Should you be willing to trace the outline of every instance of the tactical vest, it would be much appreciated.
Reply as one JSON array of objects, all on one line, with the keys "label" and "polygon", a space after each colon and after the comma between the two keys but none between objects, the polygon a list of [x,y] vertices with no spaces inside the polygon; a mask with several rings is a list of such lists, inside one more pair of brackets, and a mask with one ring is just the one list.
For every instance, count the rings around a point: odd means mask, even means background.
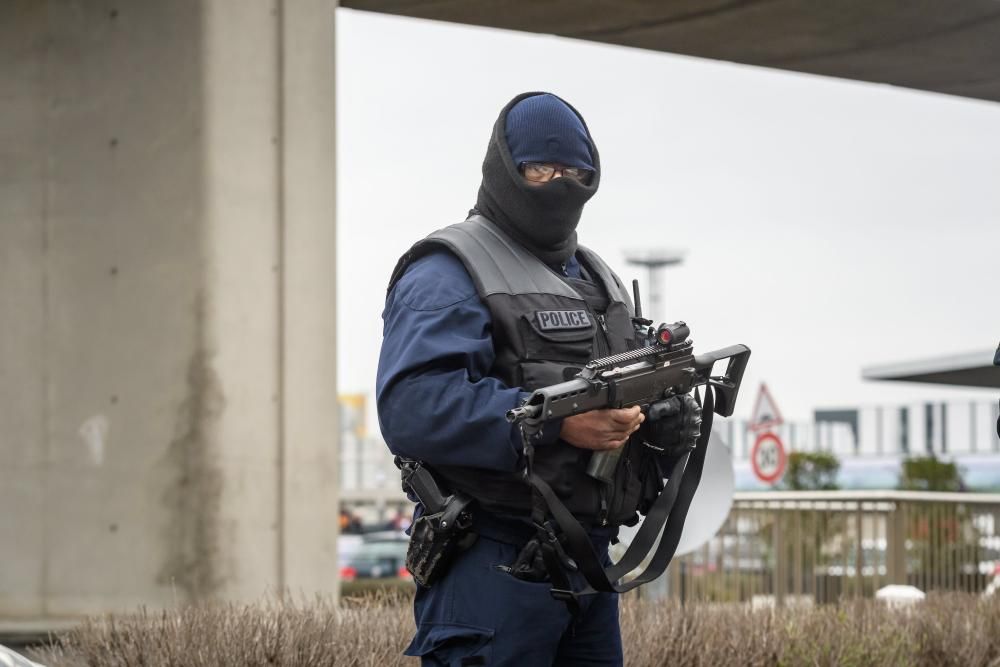
[{"label": "tactical vest", "polygon": [[[632,301],[620,280],[596,254],[580,245],[576,253],[592,282],[561,276],[484,217],[475,215],[465,221],[440,230],[415,244],[398,262],[389,285],[390,290],[413,261],[437,249],[446,248],[461,260],[492,317],[492,334],[496,360],[489,374],[509,386],[529,391],[570,379],[591,359],[636,348]],[[609,486],[585,474],[591,452],[561,441],[536,447],[534,471],[548,483],[570,511],[582,521],[593,525],[633,523],[642,498],[659,490],[649,489],[644,494],[642,487],[651,485],[642,470],[646,463],[641,444],[626,443],[615,483]],[[453,488],[475,497],[486,510],[506,514],[527,514],[532,496],[520,473],[508,473],[472,467],[434,465],[434,470]]]}]

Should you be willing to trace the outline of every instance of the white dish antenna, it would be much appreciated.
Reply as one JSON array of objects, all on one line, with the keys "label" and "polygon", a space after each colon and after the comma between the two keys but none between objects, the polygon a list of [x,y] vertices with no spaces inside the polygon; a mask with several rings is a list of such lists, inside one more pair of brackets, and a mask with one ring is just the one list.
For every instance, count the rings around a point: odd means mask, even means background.
[{"label": "white dish antenna", "polygon": [[[735,484],[731,453],[729,448],[717,434],[713,432],[709,442],[701,481],[690,506],[675,556],[679,557],[697,550],[717,533],[728,516],[732,503]],[[615,560],[621,557],[642,524],[641,520],[635,527],[622,526],[619,532],[619,544],[613,547],[612,556]],[[648,557],[637,569],[623,578],[627,581],[640,573],[648,563]]]}]

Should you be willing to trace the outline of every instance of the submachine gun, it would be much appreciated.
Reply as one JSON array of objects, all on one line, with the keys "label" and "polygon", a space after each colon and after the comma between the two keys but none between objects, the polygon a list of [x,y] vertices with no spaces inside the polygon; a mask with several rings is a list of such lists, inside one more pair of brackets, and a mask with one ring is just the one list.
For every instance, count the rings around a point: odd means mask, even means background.
[{"label": "submachine gun", "polygon": [[[725,418],[731,416],[750,353],[745,345],[735,345],[695,356],[688,325],[682,321],[671,324],[661,324],[655,332],[655,343],[647,347],[590,361],[574,379],[534,391],[521,406],[508,411],[505,416],[510,423],[519,423],[528,434],[539,431],[544,422],[598,409],[625,408],[640,405],[645,413],[659,401],[689,392],[697,386],[708,385],[716,389],[714,411]],[[610,482],[621,453],[621,448],[608,452],[596,452],[586,472],[595,478]],[[711,376],[714,365],[724,359],[729,360],[725,375]],[[655,410],[648,417],[655,420],[658,416]]]},{"label": "submachine gun", "polygon": [[[520,425],[527,464],[524,473],[538,504],[546,508],[556,525],[533,516],[540,540],[547,541],[546,566],[553,584],[552,595],[574,606],[581,595],[602,591],[623,592],[656,578],[665,570],[680,540],[684,519],[701,477],[714,414],[731,417],[751,351],[745,345],[733,345],[707,353],[695,355],[688,325],[682,321],[650,328],[651,321],[642,318],[636,282],[632,282],[636,293],[636,327],[646,327],[647,346],[590,361],[574,379],[535,390],[520,406],[506,412],[507,421]],[[533,442],[546,422],[593,410],[641,406],[648,419],[656,419],[665,399],[684,394],[704,386],[703,419],[697,444],[677,458],[663,491],[646,513],[646,519],[622,558],[609,568],[604,569],[584,529],[545,482],[532,472]],[[594,478],[610,484],[623,448],[593,453],[587,472]],[[574,591],[566,576],[558,574],[557,565],[581,571],[590,587]],[[640,565],[652,549],[662,529],[662,537],[646,569],[630,582],[620,585],[617,581]],[[723,375],[712,375],[716,363],[728,359]],[[556,527],[562,530],[562,538],[556,537]]]}]

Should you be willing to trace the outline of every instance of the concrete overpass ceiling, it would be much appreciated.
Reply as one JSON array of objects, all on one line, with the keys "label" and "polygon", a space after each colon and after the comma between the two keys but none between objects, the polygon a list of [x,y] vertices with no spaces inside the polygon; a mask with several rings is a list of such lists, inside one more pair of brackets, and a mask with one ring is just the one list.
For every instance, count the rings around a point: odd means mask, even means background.
[{"label": "concrete overpass ceiling", "polygon": [[429,19],[564,36],[607,43],[823,75],[881,83],[1000,102],[1000,3],[995,0],[970,0],[946,5],[936,0],[849,0],[845,2],[805,2],[797,0],[543,0],[528,2],[512,0],[341,0],[342,7]]},{"label": "concrete overpass ceiling", "polygon": [[1000,366],[993,365],[994,352],[988,349],[976,352],[864,368],[862,372],[863,379],[870,380],[912,382],[955,385],[969,387],[1000,388]]}]

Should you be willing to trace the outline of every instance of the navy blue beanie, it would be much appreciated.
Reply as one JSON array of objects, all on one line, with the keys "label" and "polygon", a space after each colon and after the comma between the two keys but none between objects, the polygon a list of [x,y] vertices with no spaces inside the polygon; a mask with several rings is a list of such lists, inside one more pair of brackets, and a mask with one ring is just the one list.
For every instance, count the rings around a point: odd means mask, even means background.
[{"label": "navy blue beanie", "polygon": [[525,98],[510,109],[506,117],[505,130],[507,144],[515,166],[525,162],[549,162],[577,168],[594,169],[590,144],[587,131],[577,114],[556,96],[546,93]]}]

